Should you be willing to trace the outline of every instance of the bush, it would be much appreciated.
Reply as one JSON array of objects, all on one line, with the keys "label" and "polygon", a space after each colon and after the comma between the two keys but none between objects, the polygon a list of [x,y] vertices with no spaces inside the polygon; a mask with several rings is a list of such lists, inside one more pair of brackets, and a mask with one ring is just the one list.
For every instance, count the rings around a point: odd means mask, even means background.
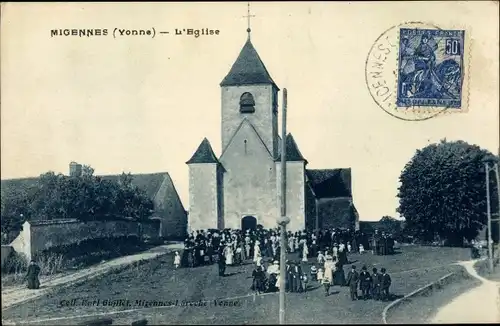
[{"label": "bush", "polygon": [[13,274],[22,273],[26,271],[27,270],[28,262],[27,258],[24,254],[20,254],[14,251],[8,256],[5,265],[2,269],[2,273]]},{"label": "bush", "polygon": [[4,266],[2,269],[2,286],[4,286],[23,283],[28,264],[27,258],[22,254],[16,252],[12,252],[8,257]]},{"label": "bush", "polygon": [[[14,251],[9,256],[3,269],[2,270],[2,285],[19,284],[23,282],[27,269],[29,263],[28,260],[24,254],[20,254]],[[46,254],[36,255],[35,259],[40,268],[40,275],[49,276],[59,273],[65,269],[63,255],[51,253],[44,253]]]},{"label": "bush", "polygon": [[[103,260],[107,260],[145,250],[153,246],[144,242],[136,236],[125,236],[117,238],[111,237],[107,238],[91,239],[68,245],[51,248],[42,252],[36,256],[45,257],[64,257],[60,259],[64,262],[65,267],[79,268],[99,263]],[[52,258],[52,264],[59,260]]]},{"label": "bush", "polygon": [[66,268],[63,254],[53,253],[47,253],[45,254],[35,255],[35,260],[41,269],[40,274],[43,275],[53,275],[61,272]]}]

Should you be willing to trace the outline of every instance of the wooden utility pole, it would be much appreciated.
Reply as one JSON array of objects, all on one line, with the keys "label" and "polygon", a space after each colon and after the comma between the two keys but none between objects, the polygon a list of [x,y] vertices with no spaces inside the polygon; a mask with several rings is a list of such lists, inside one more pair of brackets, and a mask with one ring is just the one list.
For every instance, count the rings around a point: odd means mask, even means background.
[{"label": "wooden utility pole", "polygon": [[286,255],[287,251],[286,236],[286,225],[289,221],[286,215],[286,124],[287,102],[287,90],[284,88],[283,93],[282,132],[281,149],[281,216],[278,222],[280,229],[280,281],[279,304],[279,324],[285,324],[285,304],[286,270]]},{"label": "wooden utility pole", "polygon": [[[496,255],[499,259],[500,260],[500,178],[499,174],[500,174],[499,168],[500,158],[500,146],[498,149],[497,157],[496,161],[494,165],[494,170],[496,178],[497,184],[497,191],[498,199],[497,214],[496,218],[498,230],[497,243],[497,250]],[[500,261],[498,262],[498,266],[500,269]]]},{"label": "wooden utility pole", "polygon": [[[500,183],[499,168],[499,164],[495,163],[493,168],[496,178],[497,191],[498,201],[498,205],[496,215],[497,215],[495,220],[493,220],[497,222],[498,231],[497,242],[497,247],[496,256],[500,258]],[[497,265],[500,266],[500,260]]]},{"label": "wooden utility pole", "polygon": [[488,234],[488,260],[489,270],[491,274],[493,272],[493,268],[492,243],[492,233],[491,228],[492,224],[491,217],[490,193],[490,182],[489,173],[490,169],[489,164],[488,162],[485,162],[486,182],[487,212],[487,216],[488,222],[487,221]]}]

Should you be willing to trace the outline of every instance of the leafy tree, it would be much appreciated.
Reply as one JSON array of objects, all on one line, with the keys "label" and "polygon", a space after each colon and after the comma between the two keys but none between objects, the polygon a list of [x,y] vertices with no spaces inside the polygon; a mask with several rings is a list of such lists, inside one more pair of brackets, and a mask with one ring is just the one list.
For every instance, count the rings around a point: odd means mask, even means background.
[{"label": "leafy tree", "polygon": [[374,227],[373,222],[361,221],[359,223],[359,230],[363,233],[368,234],[372,234],[374,233],[376,228]]},{"label": "leafy tree", "polygon": [[1,207],[2,233],[6,233],[10,230],[20,229],[25,220],[37,220],[75,218],[81,220],[104,220],[120,218],[131,218],[137,220],[145,219],[150,216],[154,207],[152,200],[140,189],[132,185],[133,176],[129,174],[122,174],[118,181],[104,180],[100,177],[93,175],[94,171],[90,166],[84,166],[80,177],[70,177],[52,172],[42,174],[35,185],[27,188],[18,188],[10,187],[5,192],[2,188]]},{"label": "leafy tree", "polygon": [[[447,240],[450,245],[461,245],[464,238],[470,240],[476,237],[479,230],[487,223],[486,209],[485,176],[483,158],[492,155],[488,151],[462,141],[449,142],[443,140],[437,144],[432,144],[418,151],[411,160],[404,168],[400,177],[401,184],[398,195],[400,203],[398,211],[405,219],[405,229],[420,240],[433,241],[438,237],[443,240]],[[496,184],[492,178],[490,182],[492,208],[497,209]]]},{"label": "leafy tree", "polygon": [[387,233],[389,233],[393,235],[399,235],[402,230],[402,225],[401,221],[389,216],[383,216],[377,224],[378,229]]},{"label": "leafy tree", "polygon": [[22,189],[15,191],[9,189],[5,190],[2,190],[1,203],[1,233],[7,233],[12,230],[16,231],[21,229],[22,225],[25,221],[27,216],[30,216],[29,197],[27,189]]},{"label": "leafy tree", "polygon": [[139,220],[144,219],[150,216],[154,207],[153,202],[149,199],[144,191],[132,185],[133,176],[129,173],[129,174],[122,173],[118,182],[118,190],[116,199],[118,207],[123,207],[123,215]]}]

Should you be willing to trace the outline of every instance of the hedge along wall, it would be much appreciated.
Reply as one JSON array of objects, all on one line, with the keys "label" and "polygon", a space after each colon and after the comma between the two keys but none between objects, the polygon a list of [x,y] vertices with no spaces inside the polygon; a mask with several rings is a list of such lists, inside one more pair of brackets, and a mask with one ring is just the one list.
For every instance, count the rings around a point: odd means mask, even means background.
[{"label": "hedge along wall", "polygon": [[26,221],[23,225],[23,229],[19,235],[11,244],[11,245],[16,252],[24,254],[28,260],[32,258],[35,253],[52,248],[60,246],[74,244],[86,240],[105,238],[116,238],[126,236],[136,236],[140,238],[149,238],[154,239],[159,237],[160,231],[160,225],[159,221],[148,221],[140,222],[123,220],[103,221],[90,221],[84,222],[73,219],[65,219],[67,220]]},{"label": "hedge along wall", "polygon": [[8,245],[2,245],[1,248],[1,267],[3,268],[6,262],[8,257],[9,257],[13,250],[12,246]]}]

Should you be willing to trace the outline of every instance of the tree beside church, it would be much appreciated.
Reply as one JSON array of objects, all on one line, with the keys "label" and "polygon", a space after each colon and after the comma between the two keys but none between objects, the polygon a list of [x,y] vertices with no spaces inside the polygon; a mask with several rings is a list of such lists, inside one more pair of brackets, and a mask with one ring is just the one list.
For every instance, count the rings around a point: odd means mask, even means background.
[{"label": "tree beside church", "polygon": [[[444,240],[451,245],[462,245],[464,239],[471,240],[477,237],[480,230],[484,228],[487,223],[486,206],[486,188],[483,158],[492,154],[478,146],[469,144],[463,141],[456,141],[450,142],[443,140],[439,143],[429,145],[417,152],[401,173],[400,180],[401,184],[398,195],[400,203],[398,211],[405,219],[405,231],[421,240],[429,242],[439,239]],[[492,177],[490,181],[492,212],[498,212],[498,203],[497,186],[495,181]]]}]

